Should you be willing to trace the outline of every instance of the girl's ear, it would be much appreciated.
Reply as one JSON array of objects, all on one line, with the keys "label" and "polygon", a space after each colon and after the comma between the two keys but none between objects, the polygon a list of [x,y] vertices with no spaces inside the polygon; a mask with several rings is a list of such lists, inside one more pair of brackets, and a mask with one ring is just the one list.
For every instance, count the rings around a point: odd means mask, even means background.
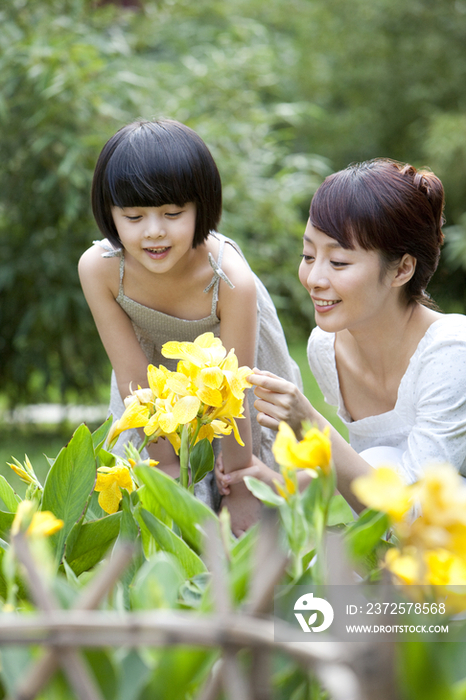
[{"label": "girl's ear", "polygon": [[416,258],[409,254],[405,254],[400,261],[398,265],[395,270],[395,275],[392,281],[392,287],[400,287],[407,283],[413,276],[415,272],[417,262]]}]

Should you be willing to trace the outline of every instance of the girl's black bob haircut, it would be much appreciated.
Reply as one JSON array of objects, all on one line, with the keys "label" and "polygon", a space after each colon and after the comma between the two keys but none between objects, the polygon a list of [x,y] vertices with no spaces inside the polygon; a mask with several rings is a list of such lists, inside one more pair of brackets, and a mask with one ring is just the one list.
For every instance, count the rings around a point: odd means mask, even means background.
[{"label": "girl's black bob haircut", "polygon": [[176,121],[166,119],[154,121],[138,120],[120,129],[105,145],[97,161],[93,179],[91,197],[93,214],[101,232],[115,247],[122,247],[112,216],[111,207],[158,207],[167,204],[182,206],[193,201],[197,209],[193,248],[202,243],[212,231],[216,230],[221,216],[222,206],[222,192],[220,175],[212,155],[203,140],[190,128]]}]

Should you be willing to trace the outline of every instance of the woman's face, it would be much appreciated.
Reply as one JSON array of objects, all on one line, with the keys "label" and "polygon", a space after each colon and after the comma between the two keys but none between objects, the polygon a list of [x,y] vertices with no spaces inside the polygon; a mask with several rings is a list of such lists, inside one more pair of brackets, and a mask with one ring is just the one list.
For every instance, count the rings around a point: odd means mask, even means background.
[{"label": "woman's face", "polygon": [[368,329],[382,320],[389,301],[393,300],[392,277],[395,273],[383,273],[380,255],[377,251],[366,250],[357,245],[355,249],[343,249],[337,241],[316,228],[308,221],[304,236],[304,249],[302,261],[299,268],[299,279],[310,295],[315,309],[315,319],[318,326],[328,332],[336,332],[346,329],[353,331]]}]

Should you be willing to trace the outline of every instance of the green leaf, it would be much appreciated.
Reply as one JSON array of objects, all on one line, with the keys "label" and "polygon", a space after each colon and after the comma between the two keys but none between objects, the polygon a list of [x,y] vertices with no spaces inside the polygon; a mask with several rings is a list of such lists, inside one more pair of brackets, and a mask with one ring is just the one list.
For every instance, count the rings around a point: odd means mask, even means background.
[{"label": "green leaf", "polygon": [[45,483],[41,508],[42,511],[50,510],[57,518],[64,520],[64,527],[57,533],[50,538],[55,547],[57,559],[61,560],[68,535],[75,524],[82,516],[95,483],[96,475],[96,464],[91,434],[89,430],[85,425],[81,425],[75,432],[69,444],[61,450],[49,472]]},{"label": "green leaf", "polygon": [[154,515],[157,519],[162,521],[165,524],[170,527],[172,523],[172,518],[167,513],[161,505],[159,499],[155,497],[150,489],[143,484],[138,490],[140,502],[145,509]]},{"label": "green leaf", "polygon": [[118,668],[118,688],[116,700],[138,700],[140,692],[150,676],[151,670],[145,663],[138,650],[134,649],[130,649],[125,651],[124,657],[119,659]]},{"label": "green leaf", "polygon": [[99,462],[99,466],[104,466],[111,467],[115,466],[116,461],[116,457],[113,453],[109,452],[102,447],[96,454]]},{"label": "green leaf", "polygon": [[[66,547],[66,560],[68,564],[77,576],[83,572],[88,570],[100,562],[112,544],[118,536],[120,530],[120,526],[122,515],[121,511],[95,521],[91,521],[74,527],[80,527],[79,533],[71,548]],[[73,531],[68,539],[72,539]]]},{"label": "green leaf", "polygon": [[178,700],[182,698],[193,697],[194,693],[205,680],[215,662],[219,656],[218,648],[214,650],[185,647],[166,648],[160,653],[157,666],[152,675],[149,684],[141,696],[141,700],[151,700],[160,696],[160,689],[163,689],[163,700]]},{"label": "green leaf", "polygon": [[200,482],[206,474],[213,470],[215,459],[213,449],[211,444],[206,437],[195,445],[190,454],[189,460],[191,469],[192,481],[194,483]]},{"label": "green leaf", "polygon": [[121,504],[122,514],[122,518],[120,527],[119,540],[133,542],[139,537],[139,529],[132,511],[130,494],[124,489],[122,489],[122,500]]},{"label": "green leaf", "polygon": [[301,502],[304,514],[311,521],[316,507],[320,507],[322,492],[321,486],[319,478],[313,478],[302,493],[301,496]]},{"label": "green leaf", "polygon": [[365,557],[371,553],[385,533],[389,526],[389,522],[387,515],[378,511],[366,510],[348,529],[345,535],[344,540],[348,548],[349,553],[355,560],[359,560]]},{"label": "green leaf", "polygon": [[4,476],[0,475],[0,497],[8,510],[12,513],[16,513],[17,507],[21,500]]},{"label": "green leaf", "polygon": [[103,424],[92,433],[92,439],[95,452],[97,454],[103,446],[106,440],[108,434],[113,422],[112,416],[110,416]]},{"label": "green leaf", "polygon": [[180,529],[182,536],[198,554],[203,548],[203,538],[202,525],[207,520],[219,521],[217,517],[210,508],[200,501],[165,473],[154,467],[140,465],[135,468],[136,476],[143,482]]},{"label": "green leaf", "polygon": [[148,560],[143,563],[135,574],[131,584],[130,595],[131,609],[150,610],[161,608],[168,608],[172,609],[176,607],[181,586],[185,583],[185,574],[177,558],[168,552],[158,551]]},{"label": "green leaf", "polygon": [[327,522],[327,526],[334,526],[340,524],[345,524],[354,522],[355,517],[348,503],[341,494],[335,494],[330,501]]},{"label": "green leaf", "polygon": [[9,540],[10,532],[11,528],[15,515],[14,513],[0,511],[0,538],[4,540]]},{"label": "green leaf", "polygon": [[158,544],[159,548],[176,556],[180,563],[188,579],[198,574],[206,572],[206,566],[202,560],[186,543],[164,524],[154,516],[143,508],[141,508],[139,514],[142,520]]},{"label": "green leaf", "polygon": [[282,505],[286,501],[269,486],[256,478],[247,476],[243,479],[247,487],[255,497],[262,501],[266,505],[270,507],[276,507]]}]

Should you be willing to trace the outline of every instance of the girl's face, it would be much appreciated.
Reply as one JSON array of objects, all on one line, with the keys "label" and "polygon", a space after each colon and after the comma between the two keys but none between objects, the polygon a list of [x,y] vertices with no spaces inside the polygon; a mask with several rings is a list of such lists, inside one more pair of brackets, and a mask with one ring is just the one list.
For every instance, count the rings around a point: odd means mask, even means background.
[{"label": "girl's face", "polygon": [[145,268],[152,272],[159,273],[168,272],[192,250],[196,221],[196,203],[190,202],[182,206],[168,204],[158,207],[112,207],[112,216],[119,236],[126,253],[131,256]]},{"label": "girl's face", "polygon": [[393,299],[390,271],[383,275],[380,256],[377,251],[366,250],[357,245],[354,250],[342,248],[337,241],[316,228],[308,221],[304,236],[304,251],[299,270],[299,279],[309,293],[314,304],[316,324],[326,332],[336,332],[346,329],[355,331],[369,328],[374,324],[380,322],[389,299]]}]

